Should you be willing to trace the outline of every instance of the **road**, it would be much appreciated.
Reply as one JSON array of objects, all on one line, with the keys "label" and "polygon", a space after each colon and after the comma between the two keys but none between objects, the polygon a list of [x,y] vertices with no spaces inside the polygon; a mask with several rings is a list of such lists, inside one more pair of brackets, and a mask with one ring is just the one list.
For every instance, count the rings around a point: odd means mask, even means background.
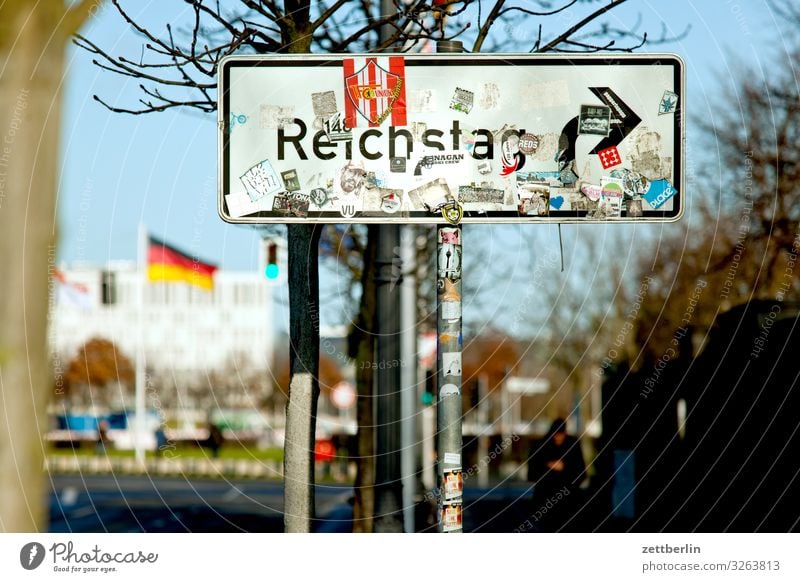
[{"label": "road", "polygon": [[[152,476],[102,476],[58,475],[52,477],[50,504],[50,532],[283,532],[283,490],[281,482]],[[530,494],[529,487],[523,483],[487,489],[466,488],[464,498],[464,524],[466,532],[511,532],[528,518]],[[351,485],[318,485],[316,489],[317,519],[314,530],[326,532],[349,532],[352,528],[352,509],[349,501],[353,493]]]},{"label": "road", "polygon": [[[283,488],[280,482],[172,477],[59,475],[52,478],[50,505],[50,532],[283,532]],[[317,510],[319,517],[333,520],[342,515],[342,509],[351,507],[347,501],[352,494],[352,487],[344,485],[319,485],[316,489]],[[316,527],[326,529],[336,525],[321,521]],[[352,512],[348,512],[344,526],[349,530]]]}]

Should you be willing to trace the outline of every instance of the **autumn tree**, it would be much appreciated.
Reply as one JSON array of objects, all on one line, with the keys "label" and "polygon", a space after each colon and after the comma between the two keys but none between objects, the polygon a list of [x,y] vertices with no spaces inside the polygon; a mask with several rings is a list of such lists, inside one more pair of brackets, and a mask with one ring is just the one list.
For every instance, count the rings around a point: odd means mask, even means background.
[{"label": "autumn tree", "polygon": [[[698,140],[688,143],[685,197],[687,208],[683,221],[661,229],[650,243],[639,248],[634,280],[649,282],[634,325],[635,349],[620,359],[620,371],[608,384],[615,400],[609,407],[618,424],[609,435],[626,435],[618,447],[636,447],[636,528],[657,529],[773,530],[791,528],[794,516],[775,500],[792,498],[789,488],[796,468],[784,461],[795,455],[788,428],[796,426],[796,419],[782,412],[792,409],[796,368],[790,358],[794,313],[779,302],[800,300],[797,259],[800,248],[800,110],[796,72],[800,43],[796,33],[800,18],[796,2],[770,1],[778,21],[785,23],[790,43],[768,47],[770,68],[742,65],[720,75],[710,100],[715,107],[690,119],[698,130]],[[758,333],[765,332],[765,310],[785,308],[787,320],[769,336],[769,355],[759,358],[750,352]],[[679,404],[686,412],[684,426],[678,426],[676,411]]]},{"label": "autumn tree", "polygon": [[[644,357],[654,360],[662,355],[669,342],[688,325],[694,330],[696,348],[719,314],[739,304],[755,299],[797,300],[800,296],[800,284],[796,263],[800,242],[800,114],[795,67],[800,55],[800,41],[795,37],[794,44],[774,48],[774,65],[765,74],[743,65],[730,81],[722,80],[714,116],[699,116],[695,121],[701,132],[703,170],[689,175],[688,187],[694,191],[685,220],[667,229],[652,246],[653,254],[641,256],[637,274],[654,279],[638,325],[637,339]],[[800,13],[792,2],[777,0],[770,5],[790,27],[800,25]]]},{"label": "autumn tree", "polygon": [[501,389],[508,376],[513,374],[514,370],[520,366],[522,351],[514,338],[496,330],[488,329],[481,336],[469,339],[464,346],[462,375],[465,387],[464,394],[465,406],[469,403],[477,380],[483,378],[486,382],[486,393],[491,394]]},{"label": "autumn tree", "polygon": [[[134,367],[130,360],[117,347],[111,340],[95,337],[84,343],[69,363],[64,377],[67,394],[72,401],[85,405],[101,402],[105,404],[109,403],[112,395],[108,393],[113,385],[131,385],[134,380]],[[86,393],[82,392],[86,388]]]},{"label": "autumn tree", "polygon": [[[576,276],[564,278],[561,285],[544,286],[555,306],[544,325],[556,340],[554,362],[565,370],[590,356],[592,344],[597,348],[590,360],[624,361],[634,369],[655,362],[688,324],[695,333],[695,350],[719,314],[752,299],[797,299],[800,285],[796,276],[785,277],[800,247],[798,238],[800,182],[800,110],[793,67],[800,55],[797,41],[776,55],[776,66],[766,75],[742,65],[732,80],[720,78],[714,115],[699,115],[690,119],[699,130],[697,144],[690,144],[686,167],[686,214],[681,221],[661,227],[654,233],[628,232],[608,240],[609,230],[591,242],[576,232],[576,248],[567,243],[565,255],[567,272],[574,266]],[[770,7],[788,23],[800,24],[800,13],[791,1],[775,0]],[[632,314],[633,327],[624,324]],[[565,227],[565,238],[573,230]]]},{"label": "autumn tree", "polygon": [[[529,230],[524,234],[526,248],[535,249],[523,267],[529,275],[527,283],[517,296],[517,304],[512,313],[512,331],[524,337],[526,345],[520,357],[527,362],[534,359],[534,367],[551,385],[545,401],[531,399],[539,418],[571,417],[580,436],[601,417],[603,384],[621,362],[641,361],[642,346],[640,342],[641,314],[648,309],[648,299],[657,284],[653,272],[639,273],[642,258],[657,244],[651,225],[645,228],[614,224],[592,224],[588,225],[567,225],[547,232]],[[582,447],[588,460],[594,464],[597,440],[582,439]],[[596,437],[597,433],[589,430],[588,435]]]},{"label": "autumn tree", "polygon": [[[648,37],[635,31],[601,24],[600,18],[628,0],[614,0],[600,6],[569,0],[508,3],[503,0],[394,1],[388,13],[380,13],[379,3],[328,0],[312,4],[309,0],[262,1],[239,0],[222,7],[220,2],[209,0],[185,0],[186,19],[179,23],[167,23],[160,32],[145,27],[117,0],[111,0],[124,22],[144,38],[141,54],[119,57],[85,37],[78,37],[78,45],[92,54],[97,65],[119,75],[140,79],[140,98],[136,104],[111,104],[101,96],[94,98],[111,111],[135,114],[158,112],[181,107],[209,113],[216,111],[216,72],[221,58],[236,53],[378,52],[396,47],[412,52],[439,40],[463,39],[466,51],[478,52],[487,48],[509,47],[508,26],[520,31],[525,39],[513,42],[515,50],[547,51],[629,51],[644,45]],[[286,527],[288,531],[309,531],[313,514],[313,465],[309,452],[313,450],[315,409],[319,392],[318,373],[319,347],[318,244],[322,229],[309,225],[291,225],[288,229],[290,296],[291,381],[287,417],[287,443],[294,443],[286,450]],[[362,321],[372,318],[367,300],[363,301]],[[371,270],[365,269],[359,280],[363,283]],[[370,378],[361,378],[362,394]],[[365,344],[355,352],[365,358]],[[547,31],[546,26],[557,26],[557,31]],[[580,14],[570,12],[580,7]]]}]

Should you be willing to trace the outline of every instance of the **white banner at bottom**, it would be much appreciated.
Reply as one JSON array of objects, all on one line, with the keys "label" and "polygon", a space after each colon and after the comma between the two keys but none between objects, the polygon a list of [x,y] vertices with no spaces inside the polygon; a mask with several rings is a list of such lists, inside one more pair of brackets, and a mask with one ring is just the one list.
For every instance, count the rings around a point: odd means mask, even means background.
[{"label": "white banner at bottom", "polygon": [[373,579],[383,582],[456,575],[460,582],[524,579],[613,580],[620,582],[646,580],[728,580],[779,581],[800,579],[797,537],[781,534],[480,534],[456,536],[391,534],[367,536],[340,534],[324,535],[244,534],[1,534],[0,539],[0,572],[3,580],[104,580],[115,581],[170,580],[181,581],[321,580],[325,582],[350,582]]}]

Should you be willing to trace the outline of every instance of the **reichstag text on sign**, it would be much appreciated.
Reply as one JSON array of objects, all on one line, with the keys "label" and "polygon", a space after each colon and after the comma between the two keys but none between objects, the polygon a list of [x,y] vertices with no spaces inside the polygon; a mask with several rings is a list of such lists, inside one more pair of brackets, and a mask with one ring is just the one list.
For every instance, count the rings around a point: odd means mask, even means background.
[{"label": "reichstag text on sign", "polygon": [[391,55],[300,55],[236,56],[222,60],[219,78],[220,214],[226,221],[247,223],[304,222],[497,222],[672,221],[683,215],[682,157],[683,137],[683,62],[675,55],[540,56],[536,55]]}]

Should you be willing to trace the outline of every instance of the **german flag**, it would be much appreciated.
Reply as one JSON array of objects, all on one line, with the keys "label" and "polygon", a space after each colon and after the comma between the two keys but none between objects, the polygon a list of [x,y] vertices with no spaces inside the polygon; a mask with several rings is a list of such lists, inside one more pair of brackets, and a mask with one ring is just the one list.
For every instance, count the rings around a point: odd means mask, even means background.
[{"label": "german flag", "polygon": [[153,237],[148,237],[147,262],[148,280],[152,282],[164,281],[175,282],[184,282],[208,290],[213,290],[213,277],[218,266],[203,262]]}]

